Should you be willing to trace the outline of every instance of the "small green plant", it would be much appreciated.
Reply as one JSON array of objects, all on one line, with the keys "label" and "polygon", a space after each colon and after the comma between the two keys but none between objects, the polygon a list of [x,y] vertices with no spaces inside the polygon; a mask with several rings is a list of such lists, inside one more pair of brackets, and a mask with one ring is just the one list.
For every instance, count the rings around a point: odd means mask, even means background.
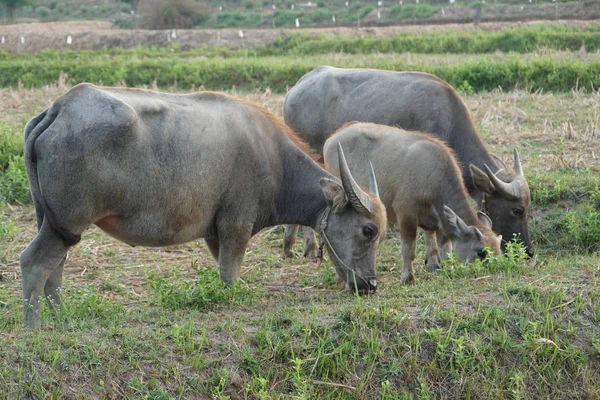
[{"label": "small green plant", "polygon": [[160,278],[152,277],[148,278],[150,286],[155,292],[157,301],[164,307],[172,309],[178,309],[189,308],[197,310],[205,310],[224,305],[239,304],[247,304],[255,298],[255,290],[251,289],[246,285],[240,282],[235,283],[232,287],[226,287],[220,279],[217,271],[213,270],[198,270],[199,277],[195,279],[188,279],[181,282],[172,282],[168,280]]},{"label": "small green plant", "polygon": [[14,236],[16,228],[16,225],[14,221],[0,214],[0,239],[10,239]]},{"label": "small green plant", "polygon": [[511,241],[507,243],[505,253],[500,255],[488,255],[487,259],[481,260],[478,259],[467,265],[462,264],[453,254],[446,260],[442,262],[442,268],[438,271],[447,277],[455,279],[457,278],[474,277],[497,273],[511,274],[520,272],[526,267],[528,258],[525,247],[518,241]]}]

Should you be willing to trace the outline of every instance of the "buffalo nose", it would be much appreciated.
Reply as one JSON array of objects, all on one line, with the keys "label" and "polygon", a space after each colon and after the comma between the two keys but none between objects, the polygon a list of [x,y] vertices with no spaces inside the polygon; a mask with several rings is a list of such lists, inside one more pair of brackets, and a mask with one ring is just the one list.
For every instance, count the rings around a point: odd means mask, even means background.
[{"label": "buffalo nose", "polygon": [[357,278],[355,283],[351,280],[347,283],[350,287],[355,289],[359,294],[363,294],[374,293],[377,288],[377,282],[375,278],[365,279]]},{"label": "buffalo nose", "polygon": [[528,248],[526,251],[526,255],[527,254],[529,258],[533,258],[534,254],[534,251],[533,250]]}]

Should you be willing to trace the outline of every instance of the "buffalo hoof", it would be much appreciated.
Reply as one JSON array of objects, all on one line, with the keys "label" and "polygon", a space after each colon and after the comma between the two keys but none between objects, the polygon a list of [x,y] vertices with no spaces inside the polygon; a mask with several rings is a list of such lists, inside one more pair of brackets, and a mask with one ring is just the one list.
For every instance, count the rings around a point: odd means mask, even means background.
[{"label": "buffalo hoof", "polygon": [[304,257],[308,258],[309,260],[313,262],[317,262],[319,260],[317,259],[318,253],[318,249],[306,249],[304,253]]},{"label": "buffalo hoof", "polygon": [[401,282],[401,284],[406,285],[415,285],[416,283],[416,281],[413,275],[410,275],[406,277],[402,277]]},{"label": "buffalo hoof", "polygon": [[428,266],[428,268],[430,272],[434,272],[442,267],[440,265],[436,263],[432,263],[432,264]]},{"label": "buffalo hoof", "polygon": [[294,254],[293,249],[289,248],[284,248],[284,258],[294,258],[295,256],[295,252]]}]

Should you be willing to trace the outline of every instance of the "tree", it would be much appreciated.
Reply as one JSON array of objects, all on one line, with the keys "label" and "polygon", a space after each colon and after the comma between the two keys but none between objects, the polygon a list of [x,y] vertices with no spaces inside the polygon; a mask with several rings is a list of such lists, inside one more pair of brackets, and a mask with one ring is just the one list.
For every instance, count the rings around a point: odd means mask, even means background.
[{"label": "tree", "polygon": [[168,29],[172,28],[183,29],[187,29],[192,27],[198,22],[207,17],[210,13],[208,7],[203,3],[193,0],[138,0],[137,19],[136,23],[139,28],[148,29]]},{"label": "tree", "polygon": [[14,20],[15,12],[18,8],[27,5],[32,4],[34,0],[0,0],[0,5],[3,6],[6,12],[6,17],[9,22],[11,22]]}]

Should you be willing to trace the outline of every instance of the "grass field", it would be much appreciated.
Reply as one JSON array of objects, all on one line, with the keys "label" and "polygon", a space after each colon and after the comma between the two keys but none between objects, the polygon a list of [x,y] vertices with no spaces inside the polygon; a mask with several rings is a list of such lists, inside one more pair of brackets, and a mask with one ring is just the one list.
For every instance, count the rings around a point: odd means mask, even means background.
[{"label": "grass field", "polygon": [[[0,207],[0,393],[6,398],[129,398],[370,399],[499,398],[503,399],[592,398],[600,397],[600,254],[600,140],[598,130],[600,99],[598,92],[536,93],[517,91],[466,95],[483,138],[495,153],[507,160],[513,147],[518,147],[532,191],[533,207],[531,227],[538,254],[533,260],[523,260],[520,248],[514,246],[508,256],[466,267],[452,263],[434,275],[425,271],[422,246],[419,250],[416,287],[400,286],[399,238],[393,232],[381,245],[378,258],[379,290],[374,296],[355,297],[339,288],[331,263],[319,267],[299,257],[290,261],[282,258],[282,228],[264,230],[251,241],[242,268],[242,280],[233,290],[222,290],[214,263],[203,242],[162,249],[131,248],[92,228],[70,254],[66,264],[65,311],[56,317],[44,313],[42,332],[28,332],[21,326],[20,273],[18,255],[35,235],[35,217],[31,205],[14,203]],[[65,83],[38,89],[0,89],[0,168],[0,193],[7,198],[26,200],[19,161],[22,124],[69,88]],[[266,91],[233,93],[260,104],[281,116],[283,96]]]}]

